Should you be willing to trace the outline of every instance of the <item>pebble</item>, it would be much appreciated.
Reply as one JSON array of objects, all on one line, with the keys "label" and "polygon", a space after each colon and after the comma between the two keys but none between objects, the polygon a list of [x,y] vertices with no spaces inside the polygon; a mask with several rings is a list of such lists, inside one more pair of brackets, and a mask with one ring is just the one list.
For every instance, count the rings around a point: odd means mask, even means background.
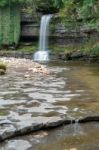
[{"label": "pebble", "polygon": [[25,75],[24,76],[25,78],[29,78],[31,75],[36,73],[37,74],[42,74],[46,75],[50,74],[50,72],[45,66],[38,63],[31,61],[33,60],[22,58],[17,58],[9,57],[11,58],[3,57],[1,59],[0,57],[0,61],[2,61],[6,64],[9,69],[9,67],[12,68],[20,68],[28,70],[27,71]]}]

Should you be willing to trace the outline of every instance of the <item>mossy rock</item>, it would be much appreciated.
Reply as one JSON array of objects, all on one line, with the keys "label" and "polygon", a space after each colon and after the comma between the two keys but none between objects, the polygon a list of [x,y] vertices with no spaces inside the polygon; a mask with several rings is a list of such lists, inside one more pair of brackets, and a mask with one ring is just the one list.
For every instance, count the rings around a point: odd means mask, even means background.
[{"label": "mossy rock", "polygon": [[5,75],[6,71],[6,65],[4,63],[0,62],[0,75]]},{"label": "mossy rock", "polygon": [[5,75],[6,71],[4,69],[0,69],[0,75]]},{"label": "mossy rock", "polygon": [[0,70],[2,70],[6,71],[6,65],[0,62]]}]

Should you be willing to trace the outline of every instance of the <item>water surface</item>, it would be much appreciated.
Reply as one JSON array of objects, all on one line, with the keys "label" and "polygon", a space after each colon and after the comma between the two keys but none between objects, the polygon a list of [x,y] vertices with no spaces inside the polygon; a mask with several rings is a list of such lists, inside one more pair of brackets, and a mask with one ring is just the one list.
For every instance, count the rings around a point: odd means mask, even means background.
[{"label": "water surface", "polygon": [[[67,63],[67,62],[62,63],[58,62],[48,64],[49,69],[53,72],[51,75],[45,76],[39,75],[35,75],[30,78],[24,78],[25,70],[20,70],[16,69],[9,70],[5,76],[0,76],[0,121],[5,121],[6,123],[10,122],[13,127],[23,127],[28,124],[36,117],[39,123],[39,118],[44,119],[51,117],[58,117],[56,116],[65,117],[79,119],[83,117],[90,116],[94,116],[99,115],[99,69],[98,64],[87,64],[83,63],[71,62]],[[99,130],[98,123],[89,124],[81,125],[72,125],[71,121],[71,125],[51,131],[42,131],[38,133],[31,135],[9,140],[1,144],[0,143],[1,150],[11,150],[11,146],[13,150],[16,149],[18,144],[18,150],[22,150],[22,143],[24,146],[24,150],[51,150],[49,149],[55,150],[55,149],[59,150],[78,149],[85,149],[83,150],[92,149],[99,149]]]}]

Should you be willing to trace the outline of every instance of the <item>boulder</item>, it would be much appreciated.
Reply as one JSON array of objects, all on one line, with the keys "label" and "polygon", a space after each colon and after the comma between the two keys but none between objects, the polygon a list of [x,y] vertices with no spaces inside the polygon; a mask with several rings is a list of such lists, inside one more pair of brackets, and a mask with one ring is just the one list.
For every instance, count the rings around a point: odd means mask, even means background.
[{"label": "boulder", "polygon": [[71,57],[73,59],[81,59],[79,58],[83,57],[83,55],[81,51],[79,50],[72,52]]}]

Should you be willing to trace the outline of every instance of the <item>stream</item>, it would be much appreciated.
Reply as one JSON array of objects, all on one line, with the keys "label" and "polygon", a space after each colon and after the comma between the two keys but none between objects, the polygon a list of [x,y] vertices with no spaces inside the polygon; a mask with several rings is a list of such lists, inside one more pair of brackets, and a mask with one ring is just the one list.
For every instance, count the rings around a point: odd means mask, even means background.
[{"label": "stream", "polygon": [[[98,64],[91,64],[80,62],[70,62],[52,62],[47,65],[52,74],[47,76],[41,75],[35,75],[30,78],[24,78],[25,70],[11,69],[8,70],[6,76],[0,76],[0,132],[5,138],[6,134],[10,139],[5,140],[5,141],[0,143],[0,150],[94,150],[99,150],[99,122],[94,121],[92,122],[87,122],[83,124],[78,123],[80,119],[91,116],[99,116],[99,68]],[[49,117],[52,123],[59,118],[69,118],[71,121],[71,123],[67,125],[63,125],[59,127],[51,129],[43,129],[39,131],[33,132],[23,136],[19,136],[11,138],[8,136],[21,130],[24,134],[24,130],[34,124],[37,126],[43,124],[47,124],[49,121]],[[75,120],[75,123],[72,123],[72,120]]]}]

